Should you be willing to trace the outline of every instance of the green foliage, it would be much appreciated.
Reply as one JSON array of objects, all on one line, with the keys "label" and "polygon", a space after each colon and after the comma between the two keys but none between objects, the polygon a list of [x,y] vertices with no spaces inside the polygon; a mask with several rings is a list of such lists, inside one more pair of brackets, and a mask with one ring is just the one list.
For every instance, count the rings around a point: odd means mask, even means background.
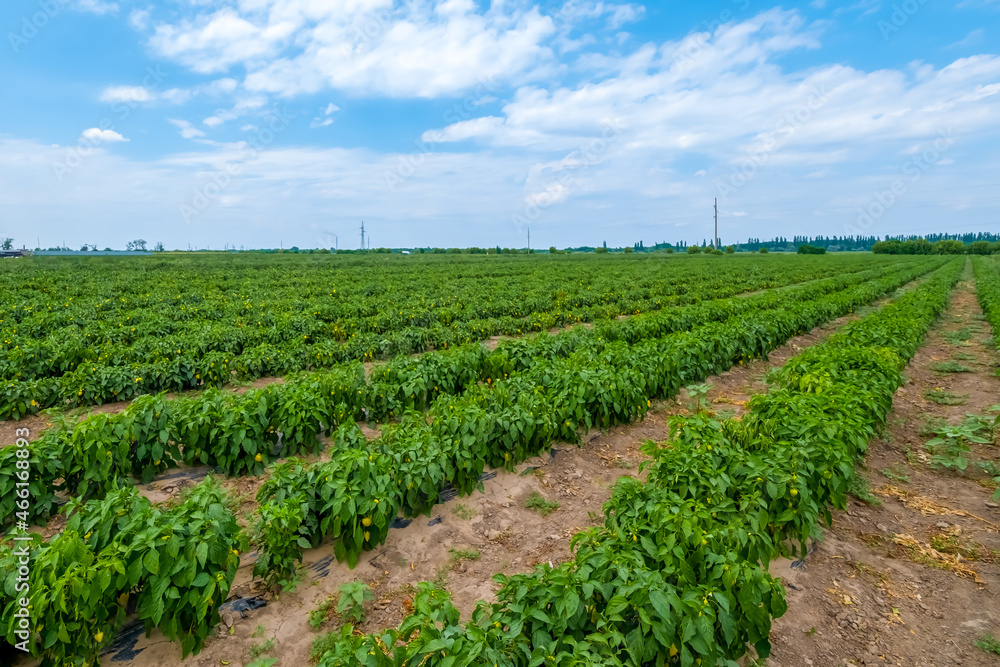
[{"label": "green foliage", "polygon": [[247,664],[245,667],[272,667],[278,662],[277,658],[269,658],[262,658],[256,659]]},{"label": "green foliage", "polygon": [[328,619],[330,609],[333,604],[333,598],[332,597],[324,599],[320,602],[316,609],[310,611],[308,616],[309,624],[314,630],[318,630]]},{"label": "green foliage", "polygon": [[[252,657],[257,658],[263,654],[272,651],[276,643],[276,637],[271,637],[265,642],[258,644],[252,644],[249,649]],[[259,662],[263,664],[263,661],[254,661]]]},{"label": "green foliage", "polygon": [[804,244],[797,247],[797,254],[810,255],[819,255],[826,254],[827,251],[825,247],[818,247],[807,244]]},{"label": "green foliage", "polygon": [[694,412],[701,412],[709,407],[710,403],[707,399],[707,394],[711,389],[711,385],[706,383],[688,385],[685,389],[688,393],[688,397],[691,402],[691,410]]},{"label": "green foliage", "polygon": [[457,549],[449,548],[449,553],[450,557],[449,560],[453,565],[464,560],[478,560],[481,556],[481,551],[474,549]]},{"label": "green foliage", "polygon": [[[221,489],[209,479],[194,489],[180,505],[165,509],[154,507],[130,485],[113,491],[101,500],[69,501],[67,527],[48,542],[36,542],[33,550],[29,583],[32,593],[34,631],[40,633],[41,643],[33,645],[33,653],[44,665],[95,664],[102,644],[110,642],[125,618],[126,607],[133,602],[148,632],[157,627],[169,639],[181,641],[182,656],[200,651],[210,630],[220,622],[218,608],[225,600],[239,564],[238,549],[246,548]],[[18,562],[11,545],[0,546],[0,571],[6,591],[13,591]],[[0,617],[0,633],[14,644],[15,608],[10,604]]]},{"label": "green foliage", "polygon": [[1000,655],[1000,639],[998,639],[988,632],[979,639],[974,642],[976,646],[985,652]]},{"label": "green foliage", "polygon": [[910,479],[908,475],[902,472],[900,472],[891,468],[885,468],[880,471],[884,476],[894,481],[905,483],[909,483]]},{"label": "green foliage", "polygon": [[414,612],[396,628],[374,636],[357,636],[344,631],[318,664],[329,667],[361,654],[372,665],[420,664],[435,667],[452,664],[557,665],[695,664],[732,665],[753,645],[760,659],[768,658],[771,619],[785,612],[784,587],[760,567],[796,543],[803,554],[806,540],[816,535],[819,521],[831,521],[828,505],[843,507],[856,462],[863,456],[868,442],[883,425],[904,366],[943,307],[961,266],[952,263],[918,288],[788,362],[767,395],[754,397],[746,407],[759,434],[743,432],[704,413],[672,420],[669,446],[647,443],[647,481],[620,478],[605,508],[606,522],[573,538],[573,558],[555,568],[543,563],[530,574],[495,578],[500,585],[496,604],[481,603],[465,625],[445,592],[422,582],[414,600]]},{"label": "green foliage", "polygon": [[955,345],[961,345],[972,338],[973,330],[969,325],[958,329],[946,331],[943,334],[950,344]]},{"label": "green foliage", "polygon": [[883,503],[872,492],[869,482],[865,477],[856,474],[851,481],[848,487],[848,493],[854,496],[869,506],[879,506]]},{"label": "green foliage", "polygon": [[365,614],[364,603],[369,600],[374,599],[374,595],[368,585],[363,582],[357,581],[353,581],[343,584],[338,588],[340,595],[337,607],[337,612],[354,620],[355,624],[363,622]]},{"label": "green foliage", "polygon": [[539,492],[534,491],[525,499],[525,508],[535,511],[545,517],[559,509],[560,505],[557,501],[549,502]]},{"label": "green foliage", "polygon": [[960,364],[958,362],[949,360],[944,362],[937,362],[930,365],[931,370],[938,373],[969,373],[973,371],[971,367]]},{"label": "green foliage", "polygon": [[981,418],[974,415],[969,415],[960,425],[953,425],[945,424],[935,429],[935,437],[925,443],[925,448],[932,454],[931,460],[932,466],[964,472],[968,466],[972,443],[988,443],[992,441],[992,426]]},{"label": "green foliage", "polygon": [[965,403],[969,396],[965,394],[960,394],[939,388],[925,390],[923,397],[941,405],[946,405],[950,406],[961,405]]}]

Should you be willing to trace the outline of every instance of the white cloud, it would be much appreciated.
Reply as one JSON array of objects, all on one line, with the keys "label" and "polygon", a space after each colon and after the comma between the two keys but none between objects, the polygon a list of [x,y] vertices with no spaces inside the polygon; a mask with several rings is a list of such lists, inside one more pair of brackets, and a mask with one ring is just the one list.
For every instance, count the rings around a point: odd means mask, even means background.
[{"label": "white cloud", "polygon": [[981,42],[985,34],[984,30],[980,28],[970,31],[966,37],[947,46],[946,49],[954,49],[973,46]]},{"label": "white cloud", "polygon": [[[347,4],[330,5],[292,0],[259,0],[240,4],[238,8],[209,9],[176,23],[159,23],[154,25],[149,44],[157,54],[177,61],[200,73],[225,72],[237,64],[246,68],[245,86],[248,90],[285,95],[312,93],[328,88],[399,97],[428,97],[459,92],[488,79],[517,80],[537,75],[556,65],[553,53],[543,42],[555,33],[555,22],[537,10],[499,3],[482,12],[472,0],[454,0],[438,3],[407,3],[398,8],[388,0],[355,0]],[[641,13],[636,5],[604,5],[602,10],[623,22]]]},{"label": "white cloud", "polygon": [[[902,166],[917,158],[928,159],[927,169],[870,234],[940,230],[940,219],[974,228],[998,205],[990,179],[1000,168],[1000,158],[979,139],[996,137],[995,120],[1000,114],[1000,58],[989,54],[959,59],[944,67],[917,62],[900,69],[864,70],[809,57],[810,67],[795,69],[789,56],[821,47],[822,25],[810,24],[798,12],[775,10],[673,41],[620,49],[605,32],[599,45],[560,64],[549,48],[569,20],[498,2],[479,11],[469,0],[407,5],[391,14],[389,0],[352,0],[348,8],[298,0],[243,0],[227,10],[199,1],[193,19],[151,27],[153,47],[201,72],[246,68],[247,82],[224,75],[207,85],[159,93],[161,99],[203,96],[222,107],[204,118],[202,127],[170,117],[191,150],[140,161],[99,150],[68,177],[57,203],[51,195],[51,163],[69,149],[0,139],[0,204],[18,201],[18,218],[59,228],[59,207],[72,205],[126,227],[142,211],[157,211],[142,223],[176,229],[176,208],[228,164],[239,162],[244,169],[184,234],[212,234],[217,230],[245,230],[249,243],[277,245],[279,236],[298,228],[346,233],[362,218],[373,225],[374,244],[510,245],[523,242],[515,217],[531,220],[532,239],[541,245],[662,240],[663,232],[700,243],[710,203],[721,182],[749,167],[751,175],[726,201],[724,240],[801,232],[807,218],[811,233],[841,234],[871,197],[906,175]],[[469,96],[455,113],[421,134],[428,152],[381,153],[363,149],[268,147],[250,161],[241,145],[208,141],[205,130],[229,122],[255,132],[262,108],[271,108],[269,96],[341,89],[318,100],[376,96]],[[313,127],[331,126],[340,108],[311,98]],[[958,142],[932,160],[922,157],[949,125]],[[499,74],[475,95],[468,93],[480,68]],[[369,18],[373,29],[354,42],[354,32]],[[345,226],[330,227],[330,211],[336,209]],[[504,100],[484,111],[476,102]],[[348,35],[348,55],[338,50]],[[458,151],[451,142],[473,142]]]},{"label": "white cloud", "polygon": [[130,141],[116,131],[108,129],[103,130],[99,128],[95,127],[86,129],[81,134],[81,141],[85,140],[92,143],[105,142],[105,143],[122,142]]},{"label": "white cloud", "polygon": [[104,89],[100,95],[100,101],[111,103],[129,102],[134,103],[148,102],[154,99],[154,94],[149,88],[142,86],[112,86]]},{"label": "white cloud", "polygon": [[172,104],[182,104],[186,102],[196,95],[196,91],[188,89],[173,88],[164,91],[159,97]]},{"label": "white cloud", "polygon": [[321,116],[314,117],[310,124],[310,128],[314,129],[322,127],[328,126],[334,122],[334,118],[332,116],[335,112],[341,110],[338,106],[330,102],[325,108],[321,109]]},{"label": "white cloud", "polygon": [[101,15],[109,13],[117,13],[119,7],[117,3],[113,2],[106,2],[102,0],[75,0],[74,7],[80,11]]},{"label": "white cloud", "polygon": [[182,119],[167,118],[166,120],[180,129],[180,134],[182,138],[188,139],[192,139],[205,136],[204,132],[196,128],[194,128],[190,122]]}]

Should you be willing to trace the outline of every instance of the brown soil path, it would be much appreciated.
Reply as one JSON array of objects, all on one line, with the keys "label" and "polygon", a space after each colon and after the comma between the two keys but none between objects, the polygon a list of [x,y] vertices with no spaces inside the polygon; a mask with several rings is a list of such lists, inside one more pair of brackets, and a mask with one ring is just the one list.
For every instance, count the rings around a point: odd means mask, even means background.
[{"label": "brown soil path", "polygon": [[[973,462],[1000,458],[997,444],[974,445],[970,465],[963,475],[934,467],[926,447],[928,423],[940,420],[959,425],[968,413],[983,414],[1000,400],[1000,382],[996,375],[998,356],[975,296],[975,286],[968,266],[944,315],[906,369],[907,383],[897,391],[884,436],[871,444],[861,476],[874,491],[870,504],[852,498],[846,512],[836,512],[833,525],[799,568],[790,568],[788,561],[774,564],[771,571],[785,578],[790,611],[775,622],[772,635],[773,653],[767,667],[902,665],[908,667],[981,666],[1000,665],[1000,656],[979,650],[973,643],[986,632],[1000,636],[1000,512],[992,500],[987,476]],[[943,405],[927,397],[929,392],[960,394],[959,405]],[[968,368],[969,372],[947,373],[934,370],[950,360]]]}]

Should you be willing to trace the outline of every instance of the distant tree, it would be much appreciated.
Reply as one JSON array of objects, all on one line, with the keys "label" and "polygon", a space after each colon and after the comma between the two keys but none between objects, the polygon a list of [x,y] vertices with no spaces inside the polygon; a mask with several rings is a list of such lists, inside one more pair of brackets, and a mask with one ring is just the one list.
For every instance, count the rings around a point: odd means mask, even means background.
[{"label": "distant tree", "polygon": [[549,251],[550,254],[556,254],[559,252],[558,251],[555,246],[550,246]]},{"label": "distant tree", "polygon": [[697,245],[688,246],[688,247],[686,251],[688,254],[697,254],[701,253],[701,248]]},{"label": "distant tree", "polygon": [[608,252],[606,245],[598,248],[595,248],[594,251],[597,254],[607,254]]},{"label": "distant tree", "polygon": [[106,252],[112,252],[113,250],[109,247],[105,247],[104,250]]},{"label": "distant tree", "polygon": [[669,247],[666,249],[666,253],[669,254],[674,254],[674,252],[675,252],[673,247]]},{"label": "distant tree", "polygon": [[993,249],[990,242],[983,240],[977,240],[968,245],[967,251],[969,254],[984,255],[992,254],[991,253]]},{"label": "distant tree", "polygon": [[932,254],[965,254],[965,246],[962,241],[951,239],[936,240],[932,245]]},{"label": "distant tree", "polygon": [[769,251],[767,247],[761,247],[758,252],[761,254],[768,254]]},{"label": "distant tree", "polygon": [[635,250],[631,247],[625,247],[624,249],[624,253],[628,254],[632,254],[634,251]]},{"label": "distant tree", "polygon": [[9,237],[5,237],[2,241],[2,250],[11,250],[13,246],[14,239]]},{"label": "distant tree", "polygon": [[818,247],[807,244],[803,244],[798,247],[797,252],[799,254],[826,254],[826,247]]},{"label": "distant tree", "polygon": [[147,246],[146,248],[147,242],[142,239],[138,239],[133,242],[134,250],[143,251],[147,251]]},{"label": "distant tree", "polygon": [[83,244],[80,249],[81,252],[86,252],[90,250],[90,246],[87,244]]},{"label": "distant tree", "polygon": [[157,242],[153,249],[154,252],[164,252],[165,250],[164,246],[162,242]]},{"label": "distant tree", "polygon": [[725,249],[725,253],[728,254],[734,254],[735,252],[735,247],[732,245],[727,245]]},{"label": "distant tree", "polygon": [[606,249],[607,249],[607,245],[606,241],[604,241],[602,247]]}]

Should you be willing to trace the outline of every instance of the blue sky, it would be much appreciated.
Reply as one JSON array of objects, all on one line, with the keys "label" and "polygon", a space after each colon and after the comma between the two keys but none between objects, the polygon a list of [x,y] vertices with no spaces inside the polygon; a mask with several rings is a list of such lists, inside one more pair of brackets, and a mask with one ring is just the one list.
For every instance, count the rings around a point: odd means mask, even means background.
[{"label": "blue sky", "polygon": [[523,246],[530,226],[533,247],[699,241],[711,235],[712,201],[718,196],[722,241],[796,234],[823,235],[1000,231],[1000,0],[811,2],[775,5],[757,0],[634,3],[573,0],[569,2],[334,0],[139,0],[11,0],[0,6],[4,43],[0,47],[0,233],[26,245],[120,246],[137,237],[175,247],[357,247],[360,221],[370,230],[372,246]]}]

